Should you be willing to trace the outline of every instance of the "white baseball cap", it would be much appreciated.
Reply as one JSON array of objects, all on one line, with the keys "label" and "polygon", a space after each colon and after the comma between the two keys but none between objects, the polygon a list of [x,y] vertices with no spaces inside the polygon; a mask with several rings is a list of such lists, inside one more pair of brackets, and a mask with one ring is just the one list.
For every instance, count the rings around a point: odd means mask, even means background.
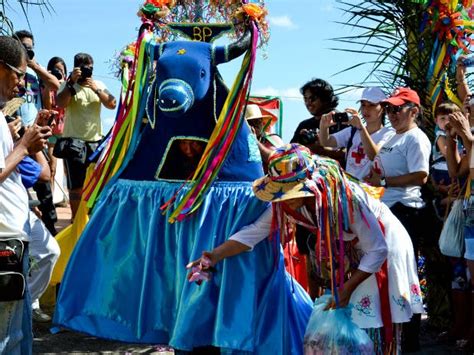
[{"label": "white baseball cap", "polygon": [[376,104],[381,102],[387,98],[385,94],[380,87],[367,87],[363,89],[361,97],[359,101],[363,101],[364,100]]}]

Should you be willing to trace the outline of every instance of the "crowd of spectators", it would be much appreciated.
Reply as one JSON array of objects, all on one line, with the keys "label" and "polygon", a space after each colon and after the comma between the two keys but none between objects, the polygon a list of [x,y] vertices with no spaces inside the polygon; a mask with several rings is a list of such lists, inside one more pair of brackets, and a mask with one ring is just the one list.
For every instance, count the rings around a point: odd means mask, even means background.
[{"label": "crowd of spectators", "polygon": [[[441,226],[449,212],[452,200],[464,195],[467,188],[464,230],[465,254],[455,258],[451,257],[448,268],[440,270],[426,268],[427,279],[436,284],[440,278],[431,274],[439,271],[452,280],[450,296],[446,301],[450,303],[451,329],[440,334],[440,339],[455,341],[459,349],[471,349],[474,342],[473,281],[470,277],[474,271],[472,248],[470,183],[468,179],[473,166],[470,153],[473,140],[471,132],[474,105],[465,76],[465,68],[459,59],[457,70],[458,96],[464,103],[463,108],[450,101],[443,102],[436,108],[434,117],[436,124],[433,145],[424,131],[417,126],[423,109],[418,94],[410,88],[398,87],[387,98],[380,88],[372,87],[362,89],[359,110],[347,107],[343,111],[349,114],[349,119],[344,128],[337,128],[340,115],[334,108],[324,110],[319,103],[334,94],[329,83],[319,79],[312,80],[301,89],[308,109],[314,116],[301,122],[294,135],[293,141],[301,143],[312,149],[313,153],[322,154],[329,149],[344,149],[346,153],[341,162],[351,175],[374,186],[384,187],[385,192],[381,199],[408,231],[414,248],[414,257],[425,261],[424,244],[437,245],[441,230],[431,227],[435,225]],[[419,350],[420,315],[416,313],[409,323],[404,323],[402,347],[404,352]],[[436,198],[432,201],[423,192],[430,176],[430,190],[434,190]],[[328,89],[321,97],[307,89],[316,85]],[[433,294],[428,296],[442,298],[442,294],[434,295],[436,287],[449,288],[444,284],[430,285]],[[436,309],[427,302],[426,306],[429,317],[435,318]],[[308,244],[314,236],[306,233],[300,245]],[[310,142],[307,138],[308,129],[315,130]],[[441,225],[435,222],[441,219]]]}]

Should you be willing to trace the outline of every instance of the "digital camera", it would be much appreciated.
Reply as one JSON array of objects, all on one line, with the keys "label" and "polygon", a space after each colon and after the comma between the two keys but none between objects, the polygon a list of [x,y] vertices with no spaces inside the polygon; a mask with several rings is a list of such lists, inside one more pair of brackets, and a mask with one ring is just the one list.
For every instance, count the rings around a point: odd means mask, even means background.
[{"label": "digital camera", "polygon": [[32,48],[27,46],[25,44],[23,45],[27,53],[27,55],[29,59],[30,60],[31,60],[35,57],[35,53]]},{"label": "digital camera", "polygon": [[304,145],[312,144],[313,143],[317,141],[318,137],[318,133],[316,129],[309,129],[300,135],[300,142]]},{"label": "digital camera", "polygon": [[55,76],[58,80],[62,80],[63,78],[62,72],[58,69],[57,68],[53,68],[51,71],[51,74]]},{"label": "digital camera", "polygon": [[347,123],[352,117],[353,116],[346,112],[335,112],[333,116],[333,120],[334,122],[339,124],[342,123]]},{"label": "digital camera", "polygon": [[92,77],[93,71],[93,69],[89,67],[83,66],[80,67],[81,73],[81,79],[84,80],[88,78]]}]

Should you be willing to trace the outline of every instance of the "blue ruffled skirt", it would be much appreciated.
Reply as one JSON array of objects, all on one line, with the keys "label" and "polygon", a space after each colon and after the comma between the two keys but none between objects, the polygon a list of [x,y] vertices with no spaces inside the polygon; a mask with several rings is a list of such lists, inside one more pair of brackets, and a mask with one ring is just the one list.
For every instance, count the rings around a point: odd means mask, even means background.
[{"label": "blue ruffled skirt", "polygon": [[[181,350],[190,350],[194,347],[212,345],[235,353],[244,352],[263,354],[302,354],[304,333],[312,308],[312,302],[304,290],[285,273],[281,250],[274,241],[265,240],[257,245],[252,252],[229,258],[219,263],[211,281],[198,285],[187,281],[186,263],[200,258],[202,251],[213,249],[242,227],[255,221],[267,207],[253,196],[250,183],[216,182],[210,190],[204,203],[192,217],[184,221],[171,224],[167,223],[168,215],[163,215],[159,208],[174,195],[182,184],[174,182],[160,181],[151,182],[119,180],[103,194],[71,257],[63,279],[54,317],[54,324],[97,336],[128,342],[166,344]],[[186,191],[186,187],[178,195],[178,200]]]}]

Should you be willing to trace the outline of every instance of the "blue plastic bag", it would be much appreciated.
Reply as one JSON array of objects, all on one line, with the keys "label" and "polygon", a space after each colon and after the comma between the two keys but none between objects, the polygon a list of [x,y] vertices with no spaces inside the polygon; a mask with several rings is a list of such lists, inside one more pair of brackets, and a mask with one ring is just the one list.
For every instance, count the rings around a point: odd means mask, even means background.
[{"label": "blue plastic bag", "polygon": [[366,332],[358,327],[352,320],[350,306],[343,308],[332,309],[325,311],[324,310],[332,295],[324,295],[315,301],[314,307],[304,336],[304,355],[324,355],[328,354],[333,355],[374,354],[374,346],[372,341]]}]

